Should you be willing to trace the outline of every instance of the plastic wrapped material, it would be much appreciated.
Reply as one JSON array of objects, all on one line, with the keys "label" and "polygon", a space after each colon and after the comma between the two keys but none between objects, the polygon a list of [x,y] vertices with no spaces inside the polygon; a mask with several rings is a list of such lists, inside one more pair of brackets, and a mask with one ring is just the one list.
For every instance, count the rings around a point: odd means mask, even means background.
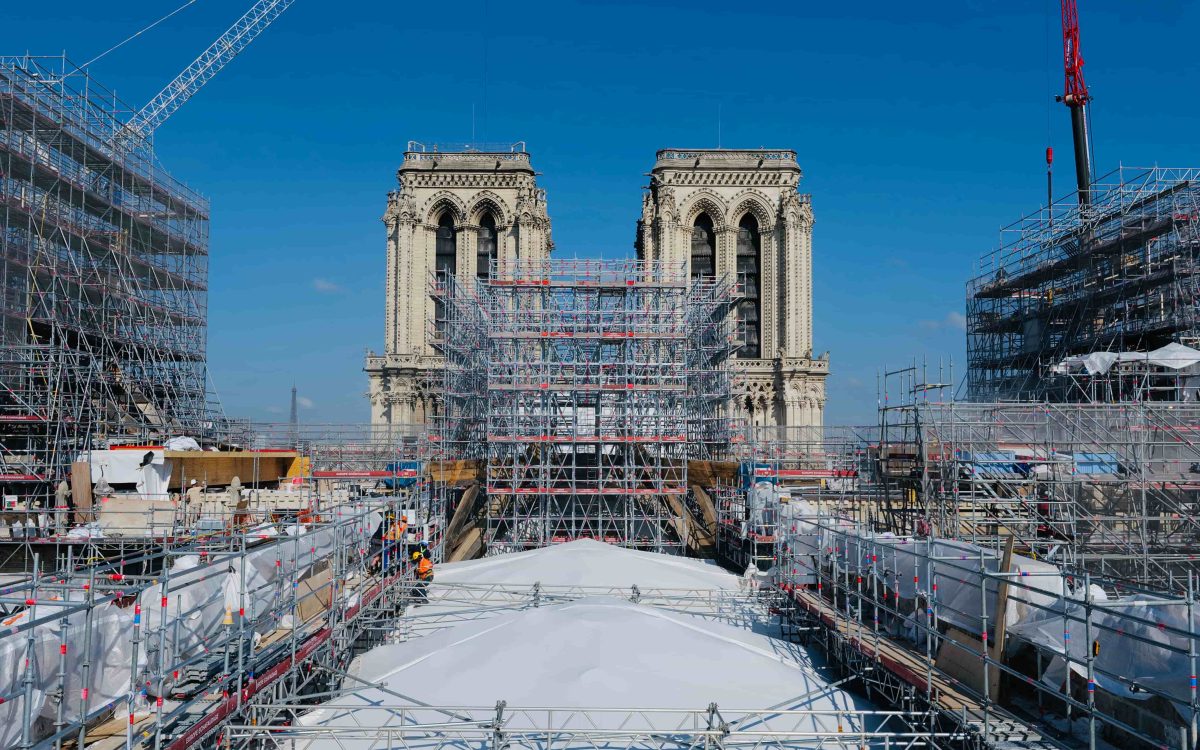
[{"label": "plastic wrapped material", "polygon": [[[12,696],[0,705],[0,747],[14,747],[21,744],[26,708],[26,674],[30,676],[29,702],[31,737],[35,741],[57,718],[58,702],[50,698],[59,687],[59,669],[65,658],[66,667],[64,721],[77,721],[80,717],[82,688],[87,687],[89,712],[94,712],[128,693],[130,682],[131,655],[128,634],[132,626],[133,613],[108,602],[96,607],[91,614],[90,625],[86,608],[77,606],[83,602],[56,602],[50,601],[3,620],[4,627],[14,629],[36,620],[41,622],[28,631],[14,633],[0,640],[0,696]],[[84,664],[88,664],[87,685],[83,684]],[[78,608],[64,617],[58,615],[73,606]],[[64,642],[67,648],[66,655],[61,650]]]},{"label": "plastic wrapped material", "polygon": [[244,612],[259,635],[283,622],[284,583],[307,573],[315,565],[331,559],[339,544],[365,550],[365,541],[379,521],[379,513],[366,513],[361,519],[282,537],[242,553],[217,552],[205,561],[193,554],[176,557],[157,581],[138,591],[134,601],[123,600],[123,606],[102,600],[88,612],[83,590],[76,590],[67,601],[36,598],[36,605],[0,621],[0,699],[0,748],[20,745],[25,724],[27,675],[29,679],[29,725],[34,741],[52,731],[59,704],[51,698],[64,683],[63,720],[79,721],[86,686],[89,715],[128,695],[134,669],[143,683],[145,674],[162,675],[167,689],[175,682],[167,667],[200,656],[223,643],[223,630],[234,615]]},{"label": "plastic wrapped material", "polygon": [[[1069,592],[1070,599],[1060,601],[1049,611],[1042,611],[1011,627],[1011,632],[1053,653],[1069,655],[1071,670],[1080,682],[1086,682],[1088,672],[1086,663],[1091,651],[1093,676],[1098,687],[1116,696],[1138,700],[1148,699],[1156,692],[1172,700],[1186,717],[1184,710],[1190,701],[1190,678],[1193,667],[1189,654],[1188,633],[1200,633],[1200,619],[1195,611],[1189,624],[1187,603],[1136,596],[1114,602],[1105,602],[1103,592],[1094,587],[1087,602],[1083,591]],[[1068,662],[1061,655],[1052,659],[1043,674],[1043,682],[1060,689],[1064,687]]]}]

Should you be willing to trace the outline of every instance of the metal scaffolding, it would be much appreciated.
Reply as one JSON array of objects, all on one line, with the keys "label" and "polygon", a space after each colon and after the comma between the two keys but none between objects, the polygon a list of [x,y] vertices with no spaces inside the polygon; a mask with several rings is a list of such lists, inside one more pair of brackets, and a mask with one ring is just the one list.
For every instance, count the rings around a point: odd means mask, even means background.
[{"label": "metal scaffolding", "polygon": [[866,520],[897,533],[921,533],[991,545],[1008,536],[1016,538],[1018,549],[1078,571],[1162,586],[1196,568],[1196,553],[1200,551],[1200,447],[1195,440],[1200,424],[1200,407],[1169,403],[1086,404],[942,403],[929,402],[893,410],[877,450],[880,496],[867,509]]},{"label": "metal scaffolding", "polygon": [[1188,749],[1196,746],[1197,689],[1195,677],[1200,642],[1195,579],[1186,575],[1168,589],[1148,590],[1089,574],[1074,575],[1051,563],[1015,554],[1012,549],[949,539],[879,533],[850,519],[793,507],[783,510],[777,566],[779,608],[784,625],[800,641],[820,646],[834,662],[855,675],[870,694],[894,704],[928,708],[939,724],[953,724],[983,747],[1096,747],[1105,740],[1119,747]]},{"label": "metal scaffolding", "polygon": [[445,356],[440,413],[435,422],[435,457],[476,460],[485,462],[486,522],[485,544],[489,553],[526,549],[585,537],[649,550],[681,552],[684,535],[676,527],[687,491],[687,458],[708,458],[729,448],[733,428],[726,410],[731,391],[727,362],[736,344],[728,314],[735,292],[727,280],[689,284],[684,268],[638,261],[573,261],[499,263],[470,287],[444,273],[432,283],[437,312],[432,339]]},{"label": "metal scaffolding", "polygon": [[872,492],[868,445],[877,427],[830,426],[818,427],[787,427],[747,426],[736,437],[734,454],[738,461],[738,473],[735,480],[717,478],[714,484],[706,490],[713,500],[717,514],[717,556],[724,563],[738,570],[753,566],[765,571],[774,563],[779,507],[795,499],[827,512],[852,514],[860,510],[862,498]]},{"label": "metal scaffolding", "polygon": [[1180,386],[1173,374],[1160,368],[1124,368],[1100,377],[1072,378],[1058,366],[1067,357],[1101,351],[1149,351],[1172,342],[1195,344],[1200,334],[1200,310],[1195,302],[1200,295],[1200,169],[1139,168],[1123,167],[1099,179],[1091,191],[1091,203],[1080,203],[1073,194],[1003,229],[999,248],[982,258],[975,278],[967,283],[968,385],[971,400],[992,401],[1023,399],[1060,401],[1178,399]]},{"label": "metal scaffolding", "polygon": [[[250,427],[246,442],[259,450],[218,454],[196,451],[194,460],[243,461],[242,479],[227,486],[194,485],[195,491],[150,495],[140,492],[101,493],[91,510],[73,509],[74,522],[47,521],[43,512],[4,509],[8,538],[0,537],[0,613],[6,627],[0,642],[0,745],[30,747],[81,746],[117,736],[134,745],[181,749],[206,740],[258,702],[277,703],[341,686],[346,666],[356,653],[395,636],[395,620],[415,598],[412,553],[428,548],[431,560],[441,561],[446,511],[429,492],[426,438],[417,429],[377,429],[356,425],[284,425]],[[285,453],[293,469],[285,476],[259,465]],[[181,476],[171,486],[188,487],[191,479]]]},{"label": "metal scaffolding", "polygon": [[97,444],[160,440],[169,435],[214,436],[219,426],[206,399],[207,274],[209,202],[170,176],[144,146],[127,152],[108,145],[130,109],[63,57],[24,57],[0,57],[0,289],[0,338],[4,361],[0,371],[0,465],[4,494],[43,501],[53,484],[66,476],[71,457]]}]

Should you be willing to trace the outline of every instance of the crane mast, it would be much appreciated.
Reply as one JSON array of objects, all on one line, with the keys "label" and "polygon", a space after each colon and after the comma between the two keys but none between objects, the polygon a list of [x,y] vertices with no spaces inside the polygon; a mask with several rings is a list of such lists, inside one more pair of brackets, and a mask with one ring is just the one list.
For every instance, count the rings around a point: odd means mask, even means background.
[{"label": "crane mast", "polygon": [[1091,198],[1091,170],[1092,158],[1091,139],[1088,122],[1088,104],[1091,99],[1083,75],[1083,59],[1080,48],[1080,33],[1076,0],[1061,0],[1065,79],[1064,94],[1056,98],[1070,109],[1071,115],[1075,168],[1079,201],[1081,205],[1089,205]]},{"label": "crane mast", "polygon": [[127,151],[147,141],[153,132],[249,44],[292,4],[295,0],[259,0],[252,7],[127,122],[113,137],[111,145],[118,150]]}]

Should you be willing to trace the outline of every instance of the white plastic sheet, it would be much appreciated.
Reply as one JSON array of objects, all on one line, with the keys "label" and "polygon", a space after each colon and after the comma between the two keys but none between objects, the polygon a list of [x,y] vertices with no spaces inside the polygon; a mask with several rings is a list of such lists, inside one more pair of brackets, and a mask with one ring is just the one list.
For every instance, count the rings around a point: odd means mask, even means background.
[{"label": "white plastic sheet", "polygon": [[733,591],[738,588],[738,578],[711,562],[621,548],[591,540],[577,540],[531,551],[501,555],[466,562],[445,564],[438,567],[435,581],[447,583],[499,584],[509,586],[531,586],[537,582],[546,587],[577,586],[628,589],[635,584],[642,589],[715,590]]},{"label": "white plastic sheet", "polygon": [[1150,365],[1179,370],[1189,368],[1200,363],[1200,350],[1173,342],[1149,352],[1128,351],[1124,352],[1097,352],[1065,358],[1053,367],[1054,371],[1060,373],[1082,370],[1090,375],[1105,374],[1118,362],[1142,362]]},{"label": "white plastic sheet", "polygon": [[[29,630],[20,631],[21,625],[61,612],[73,602],[39,601],[34,609],[22,611],[0,622],[0,697],[9,698],[0,705],[0,749],[20,744],[26,706],[24,695],[26,674],[32,678],[30,706],[36,738],[49,732],[57,716],[57,704],[47,697],[59,687],[59,667],[65,664],[66,681],[64,719],[77,720],[82,706],[82,688],[88,687],[88,711],[94,711],[128,694],[133,669],[140,673],[157,663],[174,664],[210,649],[220,638],[227,611],[235,613],[243,606],[260,634],[280,621],[278,584],[330,557],[339,541],[364,548],[381,517],[373,512],[341,525],[341,536],[330,526],[285,537],[248,552],[243,566],[242,556],[223,553],[203,562],[195,554],[175,558],[168,574],[136,595],[141,610],[140,639],[136,665],[133,658],[135,607],[103,604],[94,608],[90,629],[84,609],[66,616],[67,650],[65,663],[61,654],[63,616],[32,627],[32,652]],[[90,662],[86,687],[83,682],[84,665]],[[31,656],[29,671],[24,665],[27,653]],[[82,602],[83,591],[71,595]]]},{"label": "white plastic sheet", "polygon": [[[1048,611],[1042,611],[1012,627],[1011,632],[1035,643],[1053,653],[1070,655],[1070,671],[1086,681],[1088,652],[1095,647],[1093,675],[1098,687],[1117,696],[1138,700],[1149,699],[1156,690],[1174,701],[1181,711],[1190,703],[1190,678],[1193,666],[1189,653],[1189,637],[1177,631],[1200,633],[1200,618],[1195,611],[1189,624],[1187,604],[1175,601],[1156,600],[1139,596],[1112,602],[1104,602],[1104,593],[1093,586],[1091,605],[1085,604],[1083,591],[1069,592],[1072,598]],[[1056,656],[1043,672],[1043,682],[1060,689],[1066,680],[1067,660]]]},{"label": "white plastic sheet", "polygon": [[[339,708],[320,708],[300,718],[300,725],[399,725],[399,717],[389,709],[405,706],[491,706],[503,699],[511,709],[538,706],[570,708],[653,708],[703,711],[713,701],[725,709],[778,708],[820,711],[870,709],[811,670],[802,653],[766,635],[739,627],[603,596],[498,615],[399,644],[375,648],[354,660],[349,671],[365,682],[381,684],[387,691],[368,687],[336,699]],[[555,726],[564,729],[614,729],[628,720],[623,713],[555,712]],[[811,731],[837,732],[837,720],[828,714],[809,718]],[[298,742],[297,747],[366,747],[348,736],[337,741]],[[663,730],[679,727],[681,714],[658,714]],[[531,716],[517,714],[505,725],[510,729],[526,728]],[[409,719],[446,721],[445,715],[417,710]]]},{"label": "white plastic sheet", "polygon": [[[94,710],[126,694],[129,686],[131,652],[128,634],[132,626],[132,612],[107,603],[92,612],[90,629],[85,610],[75,611],[66,617],[66,637],[68,664],[63,718],[67,721],[78,720],[82,704],[82,688],[87,687],[90,710]],[[32,683],[28,701],[34,740],[50,729],[57,717],[58,703],[50,698],[59,685],[60,649],[63,642],[62,617],[36,626],[32,630],[10,635],[0,640],[0,695],[12,696],[0,706],[0,747],[16,747],[21,741],[27,703],[25,694],[26,656],[30,656]],[[39,619],[64,611],[70,603],[37,604],[31,613]],[[27,610],[2,621],[6,628],[16,628],[30,621],[31,610]],[[83,682],[82,664],[90,662],[86,686]]]}]

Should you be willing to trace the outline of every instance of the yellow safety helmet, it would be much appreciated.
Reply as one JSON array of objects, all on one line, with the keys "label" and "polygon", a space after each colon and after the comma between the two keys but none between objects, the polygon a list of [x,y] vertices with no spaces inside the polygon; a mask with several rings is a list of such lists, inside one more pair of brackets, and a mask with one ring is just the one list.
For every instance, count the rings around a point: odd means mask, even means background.
[{"label": "yellow safety helmet", "polygon": [[421,557],[421,553],[416,551],[415,550],[412,554],[412,559],[415,560],[419,560]]}]

